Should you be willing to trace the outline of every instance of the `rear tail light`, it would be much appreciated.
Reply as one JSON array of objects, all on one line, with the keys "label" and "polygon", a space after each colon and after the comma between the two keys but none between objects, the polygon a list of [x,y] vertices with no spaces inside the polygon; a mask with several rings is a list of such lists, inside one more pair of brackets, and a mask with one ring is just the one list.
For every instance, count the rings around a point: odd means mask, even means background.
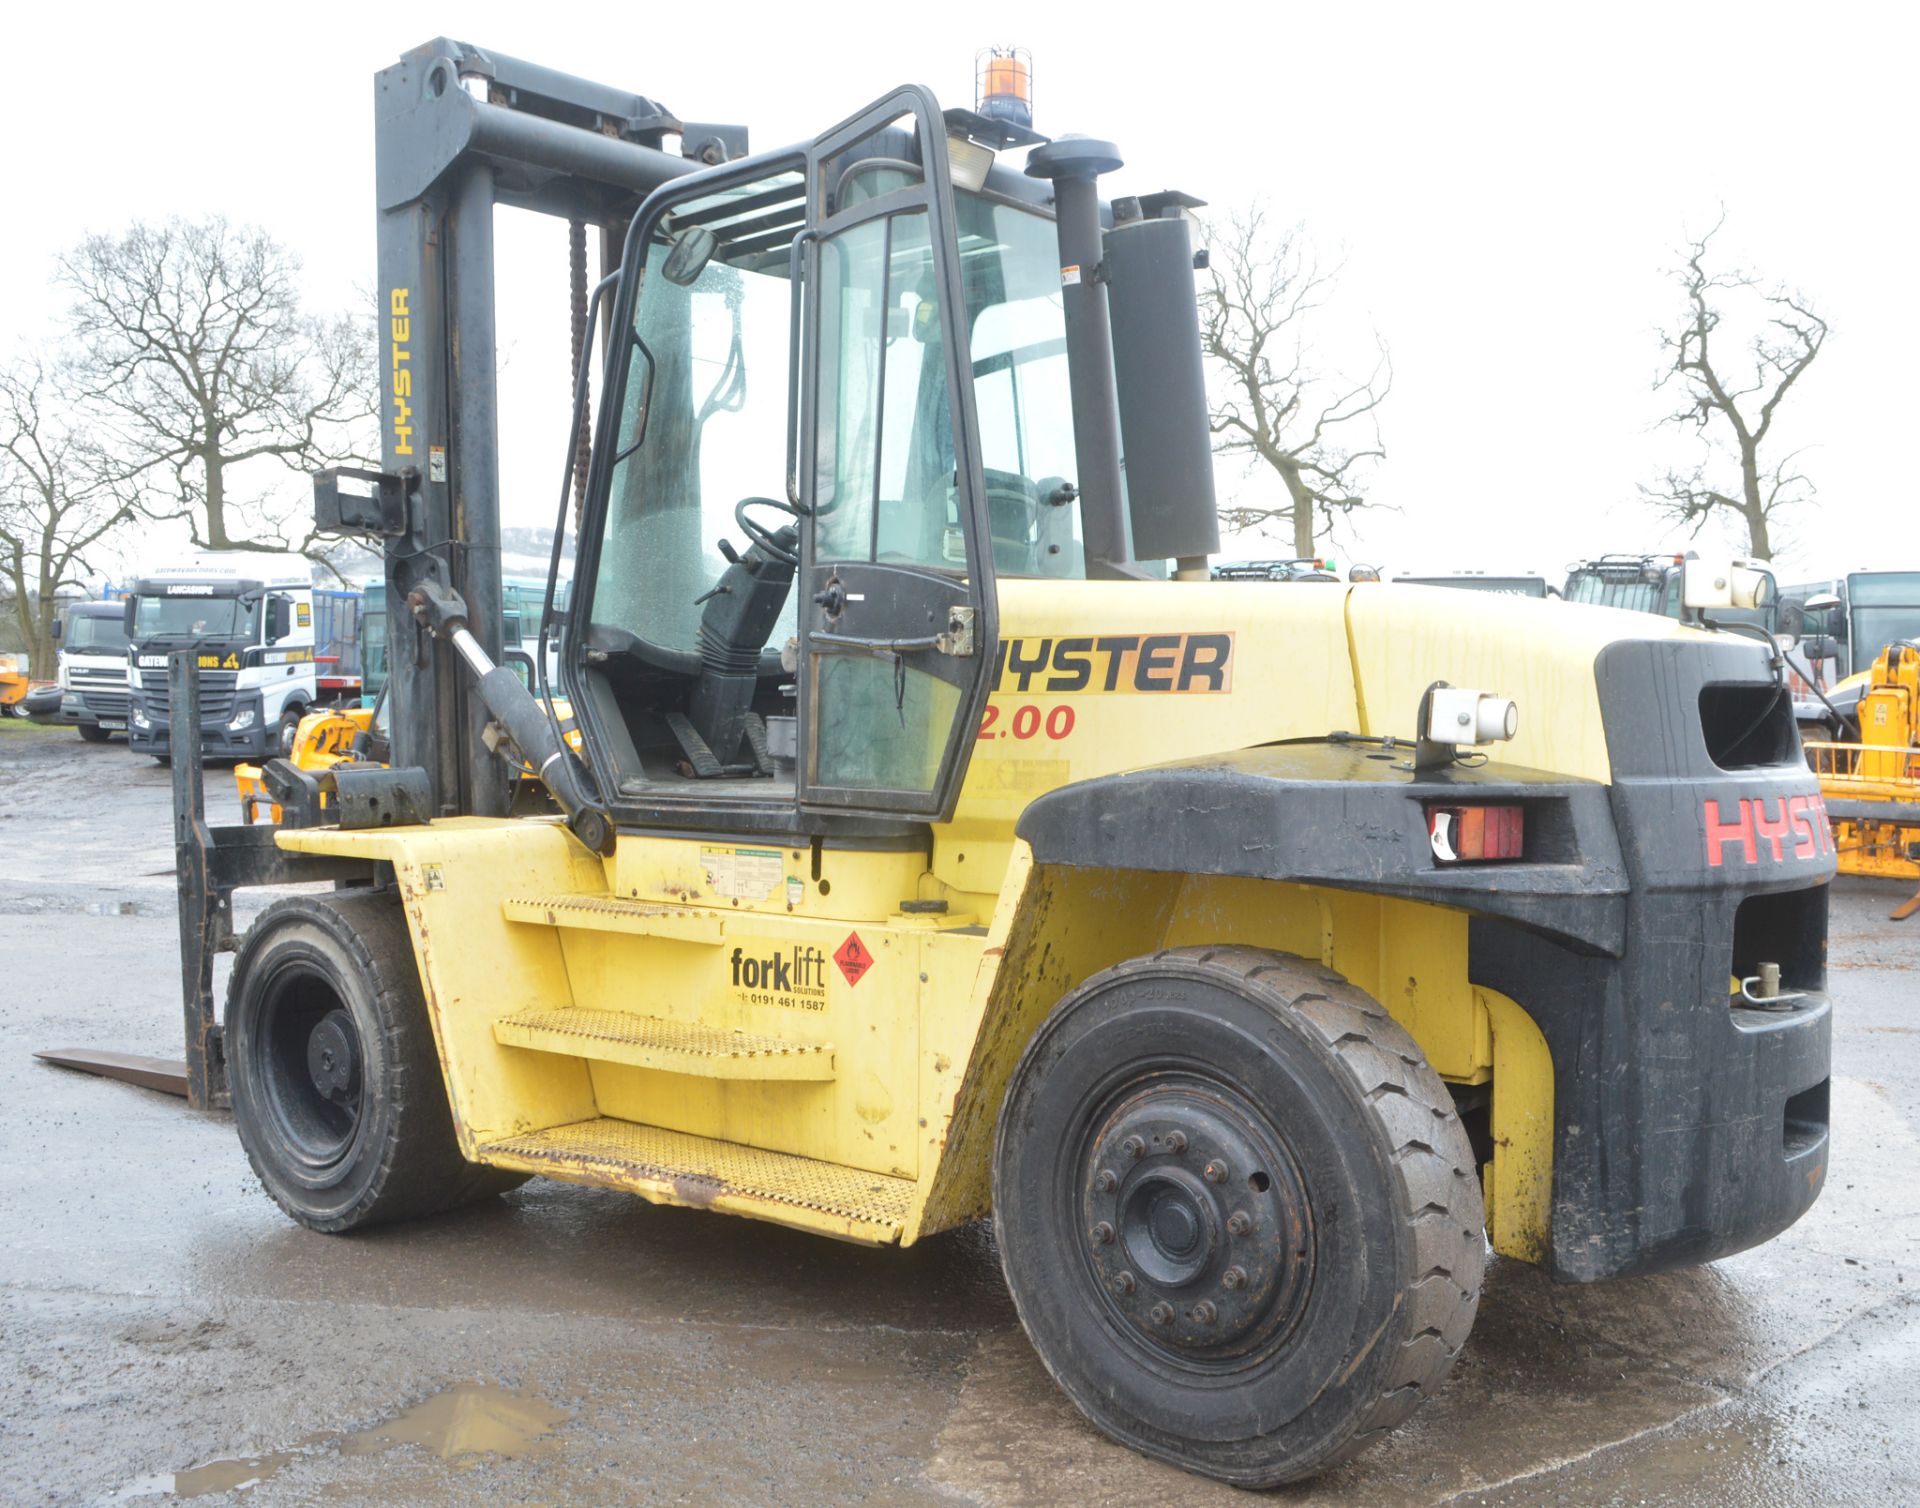
[{"label": "rear tail light", "polygon": [[1524,809],[1516,805],[1433,805],[1426,809],[1429,837],[1435,859],[1443,863],[1520,859],[1523,855]]}]

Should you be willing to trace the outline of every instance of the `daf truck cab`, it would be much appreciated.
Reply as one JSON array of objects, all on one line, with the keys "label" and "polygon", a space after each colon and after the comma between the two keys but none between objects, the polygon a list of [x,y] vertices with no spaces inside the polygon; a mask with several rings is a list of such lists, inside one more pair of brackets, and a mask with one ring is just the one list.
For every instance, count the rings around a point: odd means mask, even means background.
[{"label": "daf truck cab", "polygon": [[317,698],[311,565],[303,556],[226,551],[203,555],[137,579],[123,613],[129,643],[127,676],[129,745],[136,751],[169,761],[167,656],[182,649],[194,652],[200,677],[203,751],[208,757],[259,758],[288,751],[301,715]]},{"label": "daf truck cab", "polygon": [[59,722],[76,726],[81,737],[90,742],[104,742],[114,733],[126,730],[128,702],[128,639],[122,602],[97,600],[72,604],[52,625],[58,649]]}]

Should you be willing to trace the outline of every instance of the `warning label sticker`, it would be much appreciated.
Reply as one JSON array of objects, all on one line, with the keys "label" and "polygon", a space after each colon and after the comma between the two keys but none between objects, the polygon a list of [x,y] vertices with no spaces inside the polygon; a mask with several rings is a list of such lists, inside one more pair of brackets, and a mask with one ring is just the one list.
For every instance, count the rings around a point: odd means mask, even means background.
[{"label": "warning label sticker", "polygon": [[781,851],[774,849],[702,847],[701,857],[708,884],[715,895],[745,901],[766,900],[784,880],[784,868]]},{"label": "warning label sticker", "polygon": [[851,987],[857,985],[875,961],[855,932],[850,934],[832,957]]}]

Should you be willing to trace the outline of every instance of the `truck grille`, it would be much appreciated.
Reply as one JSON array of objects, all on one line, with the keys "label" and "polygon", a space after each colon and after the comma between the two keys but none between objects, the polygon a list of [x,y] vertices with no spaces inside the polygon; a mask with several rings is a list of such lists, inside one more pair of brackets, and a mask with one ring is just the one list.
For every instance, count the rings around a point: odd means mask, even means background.
[{"label": "truck grille", "polygon": [[[236,695],[237,671],[198,671],[202,722],[225,721],[232,716]],[[157,723],[168,719],[170,706],[167,670],[150,669],[141,671],[141,683],[147,715]]]},{"label": "truck grille", "polygon": [[67,668],[69,689],[78,695],[87,712],[98,718],[122,720],[126,717],[128,699],[126,671],[123,663],[110,666],[86,665],[70,662]]}]

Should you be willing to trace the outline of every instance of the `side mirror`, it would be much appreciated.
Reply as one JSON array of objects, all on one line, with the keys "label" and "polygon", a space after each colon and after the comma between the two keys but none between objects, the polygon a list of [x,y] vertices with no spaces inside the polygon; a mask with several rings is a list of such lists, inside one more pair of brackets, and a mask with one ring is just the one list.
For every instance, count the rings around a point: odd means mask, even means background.
[{"label": "side mirror", "polygon": [[660,273],[669,282],[680,287],[690,287],[697,281],[718,249],[717,235],[705,226],[687,226],[674,236]]},{"label": "side mirror", "polygon": [[290,631],[290,599],[284,596],[275,595],[268,598],[266,624],[266,642],[270,644],[286,637]]},{"label": "side mirror", "polygon": [[56,616],[52,621],[50,627],[50,634],[53,641],[57,643],[64,638],[64,620]]},{"label": "side mirror", "polygon": [[1826,613],[1841,607],[1841,599],[1835,593],[1815,593],[1804,600],[1802,609],[1807,613]]},{"label": "side mirror", "polygon": [[126,637],[130,640],[134,639],[136,623],[138,598],[130,594],[125,600],[123,616],[123,627]]}]

